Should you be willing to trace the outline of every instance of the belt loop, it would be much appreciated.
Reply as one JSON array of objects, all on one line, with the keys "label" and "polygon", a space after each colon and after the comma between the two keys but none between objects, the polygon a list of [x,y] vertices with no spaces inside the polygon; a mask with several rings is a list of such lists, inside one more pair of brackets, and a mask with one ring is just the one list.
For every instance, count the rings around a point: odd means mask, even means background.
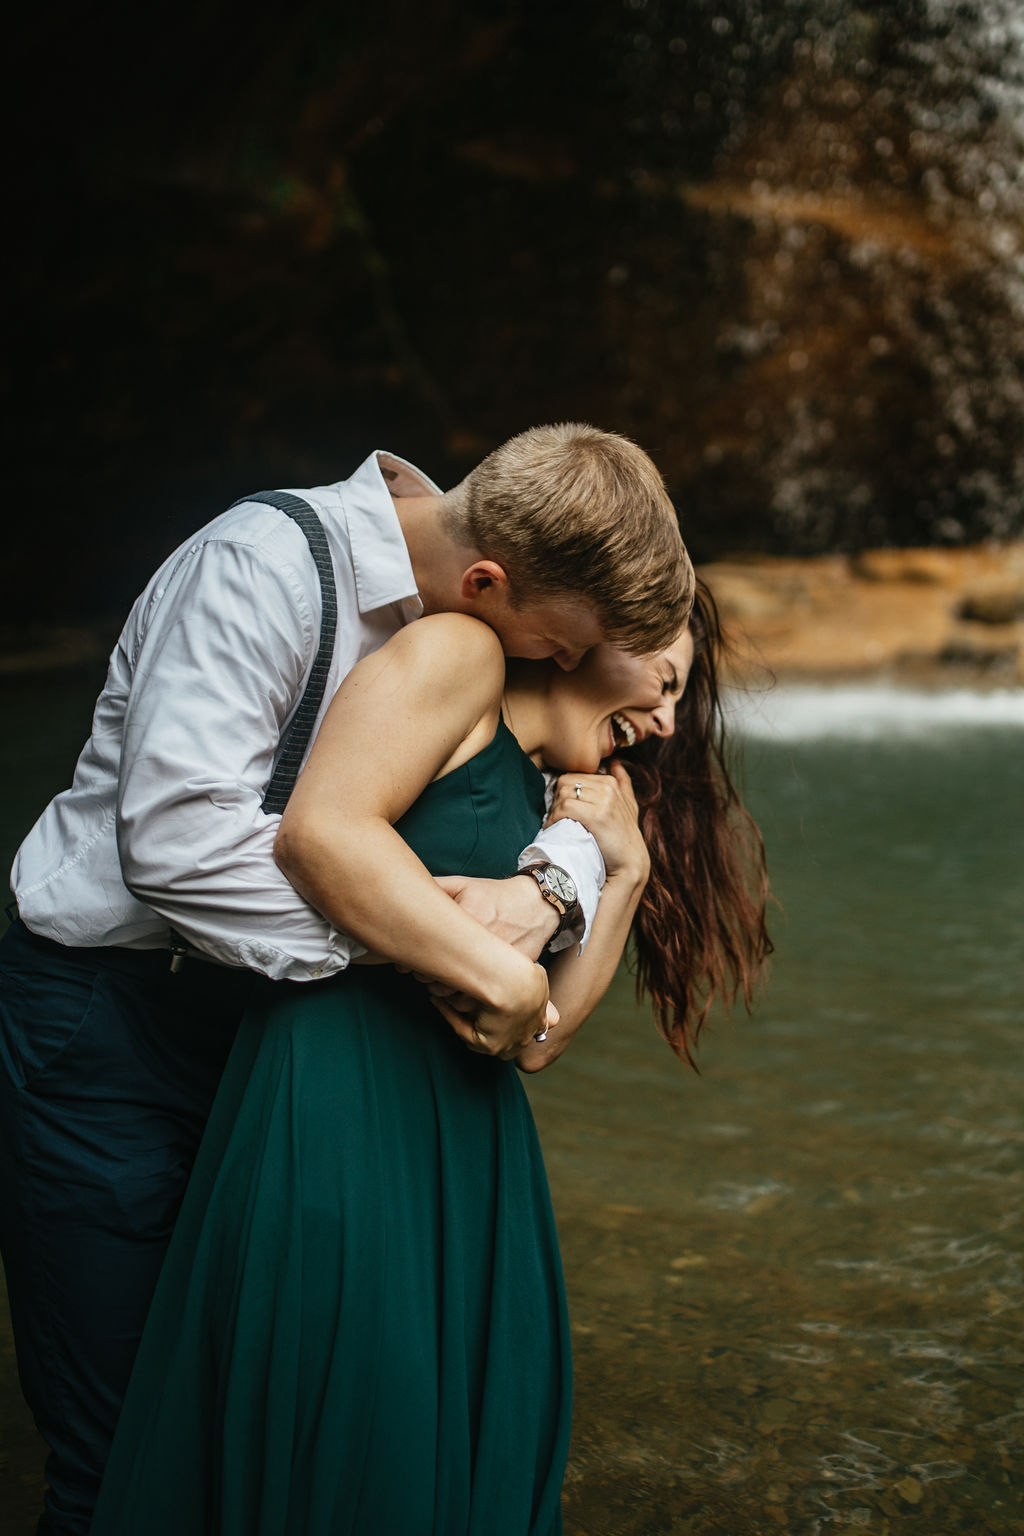
[{"label": "belt loop", "polygon": [[183,968],[188,951],[185,942],[179,934],[172,929],[169,935],[168,947],[171,955],[169,970],[171,974],[178,974]]}]

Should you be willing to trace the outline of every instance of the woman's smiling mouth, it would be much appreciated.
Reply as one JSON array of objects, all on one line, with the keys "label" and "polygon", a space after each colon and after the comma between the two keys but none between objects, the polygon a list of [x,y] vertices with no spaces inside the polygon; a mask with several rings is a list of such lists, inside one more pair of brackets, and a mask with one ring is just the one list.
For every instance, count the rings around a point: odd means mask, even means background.
[{"label": "woman's smiling mouth", "polygon": [[617,748],[630,747],[634,746],[639,738],[636,730],[625,716],[616,713],[612,718],[613,743]]}]

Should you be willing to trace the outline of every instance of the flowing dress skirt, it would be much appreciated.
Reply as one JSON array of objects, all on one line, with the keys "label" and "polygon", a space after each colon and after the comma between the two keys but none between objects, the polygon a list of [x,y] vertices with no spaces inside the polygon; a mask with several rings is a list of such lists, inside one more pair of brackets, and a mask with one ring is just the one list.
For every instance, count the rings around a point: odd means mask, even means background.
[{"label": "flowing dress skirt", "polygon": [[[515,1067],[466,1051],[414,981],[386,967],[365,967],[313,986],[280,984],[269,1001],[243,1021],[197,1161],[138,1357],[92,1530],[99,1536],[557,1536],[570,1423],[571,1361],[558,1242],[533,1118]],[[508,813],[507,787],[499,783],[495,813]],[[495,767],[476,759],[477,778],[492,779]],[[508,836],[522,847],[515,815]]]}]

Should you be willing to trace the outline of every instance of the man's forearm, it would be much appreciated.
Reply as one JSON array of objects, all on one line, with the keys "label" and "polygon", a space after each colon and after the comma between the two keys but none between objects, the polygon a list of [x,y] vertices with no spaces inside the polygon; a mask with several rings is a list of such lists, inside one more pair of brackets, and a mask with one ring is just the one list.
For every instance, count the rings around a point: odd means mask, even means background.
[{"label": "man's forearm", "polygon": [[559,913],[543,896],[535,880],[530,876],[517,875],[501,880],[461,876],[439,876],[436,883],[479,923],[532,960],[537,960],[555,934],[559,921]]}]

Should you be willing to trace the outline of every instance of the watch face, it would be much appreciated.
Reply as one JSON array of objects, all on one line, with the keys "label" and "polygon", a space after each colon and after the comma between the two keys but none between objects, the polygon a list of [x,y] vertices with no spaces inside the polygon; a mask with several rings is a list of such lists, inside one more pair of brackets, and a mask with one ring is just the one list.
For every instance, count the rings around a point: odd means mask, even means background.
[{"label": "watch face", "polygon": [[574,882],[566,872],[556,865],[550,865],[545,872],[546,882],[558,898],[567,908],[577,901],[577,892]]}]

